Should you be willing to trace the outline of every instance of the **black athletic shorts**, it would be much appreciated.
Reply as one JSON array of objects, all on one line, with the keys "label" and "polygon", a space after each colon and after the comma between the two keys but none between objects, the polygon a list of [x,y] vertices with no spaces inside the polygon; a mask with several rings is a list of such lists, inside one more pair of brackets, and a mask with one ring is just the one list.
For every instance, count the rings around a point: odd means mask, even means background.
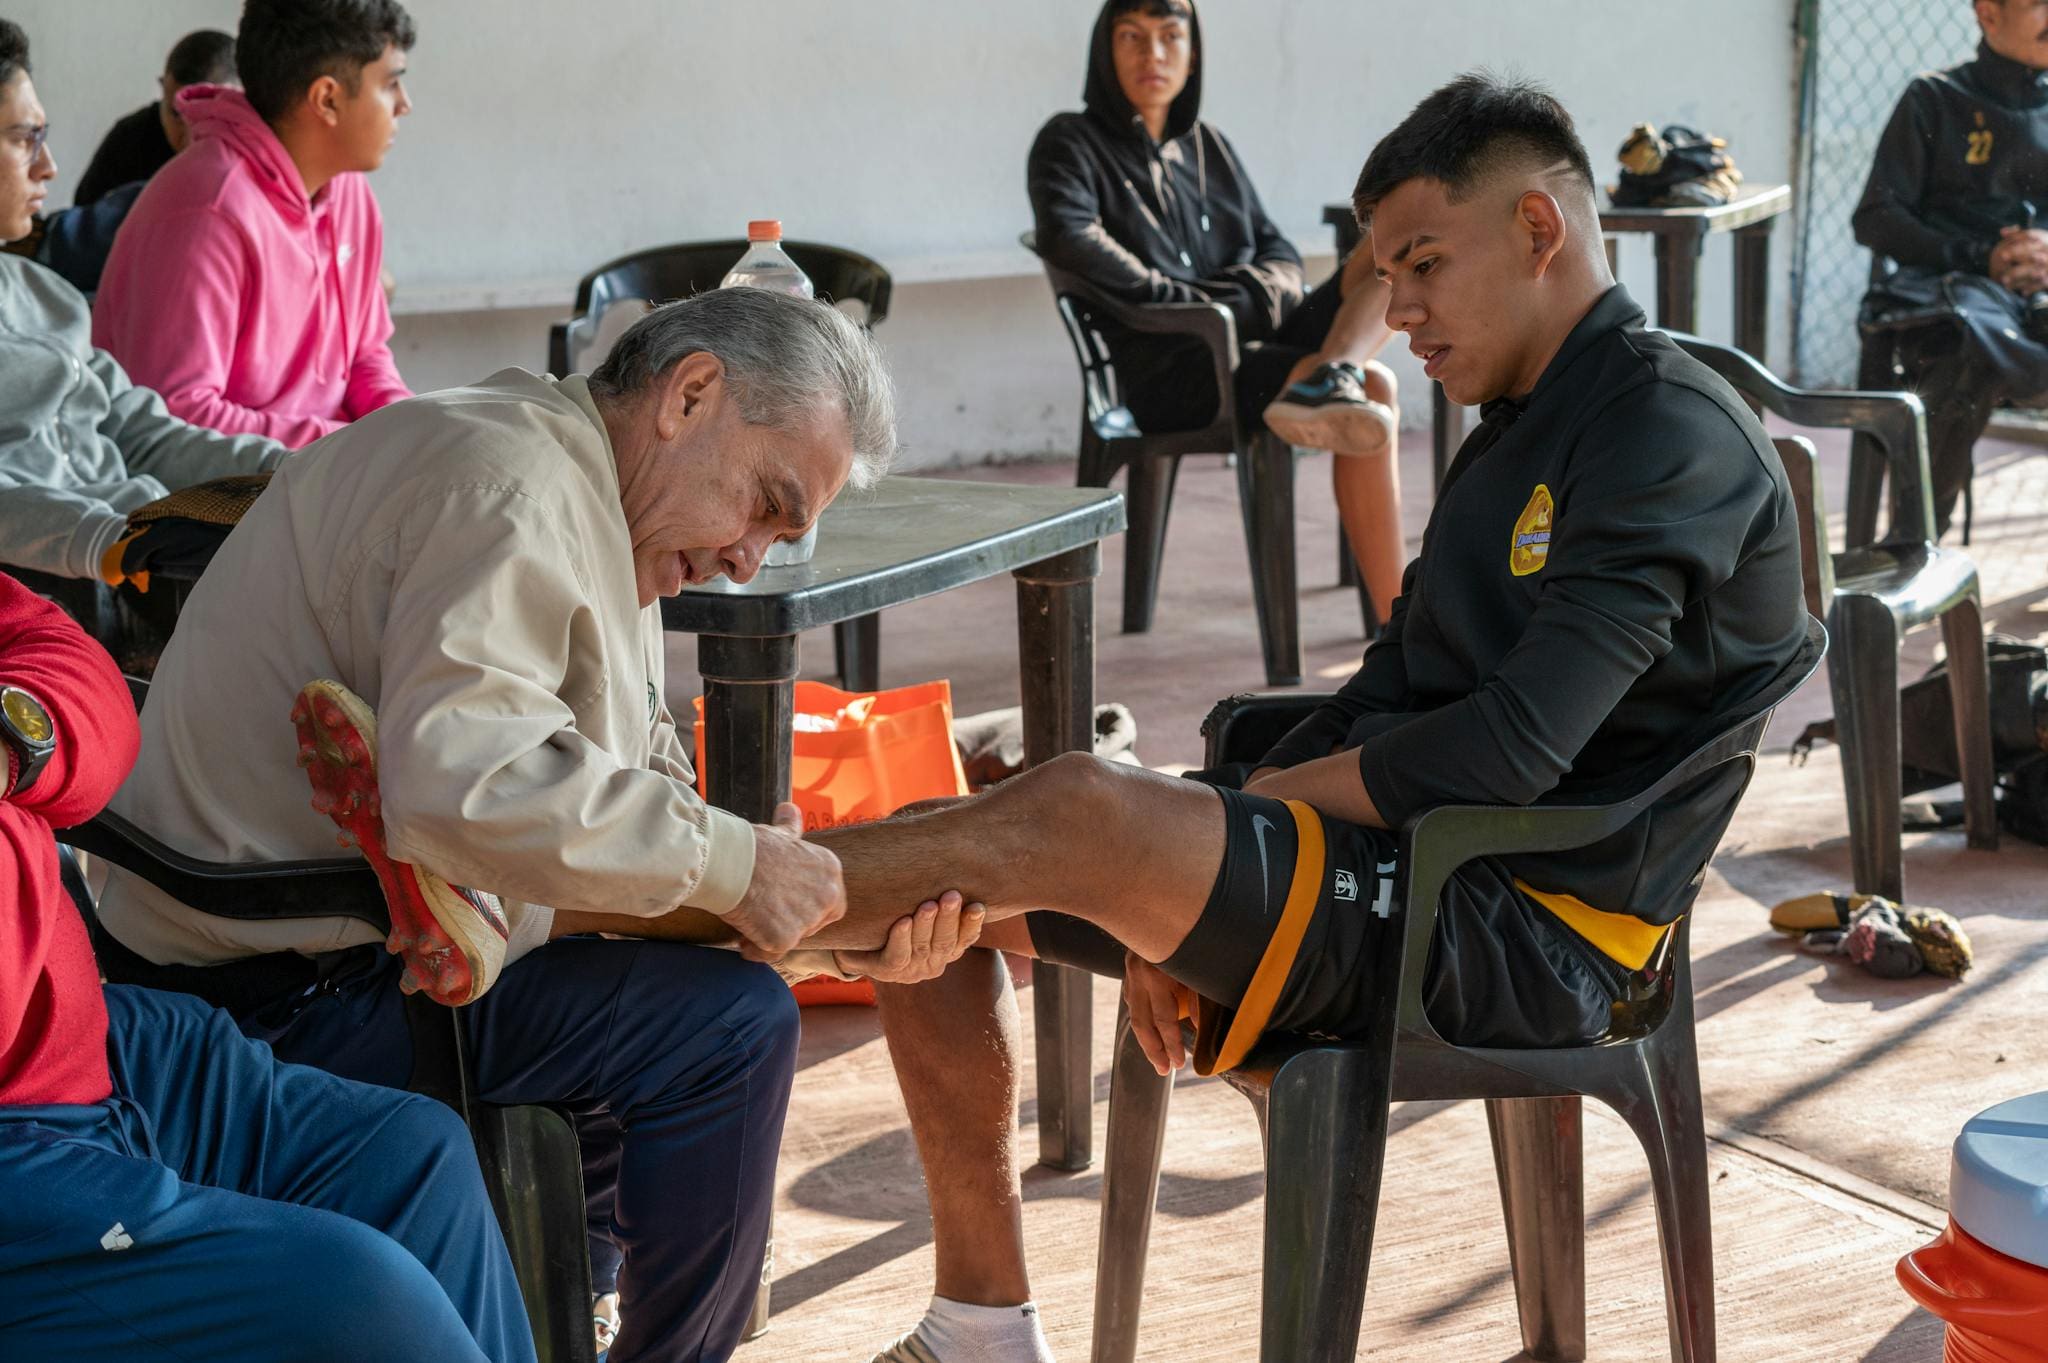
[{"label": "black athletic shorts", "polygon": [[[1142,431],[1155,432],[1191,429],[1207,422],[1218,408],[1213,367],[1206,345],[1186,339],[1134,333],[1117,333],[1110,341],[1121,396]],[[1269,337],[1242,341],[1232,388],[1242,430],[1249,432],[1263,430],[1263,411],[1280,393],[1295,363],[1320,349],[1340,307],[1340,268],[1302,300]]]},{"label": "black athletic shorts", "polygon": [[[1224,858],[1208,902],[1186,939],[1161,969],[1200,995],[1194,1063],[1204,1075],[1235,1066],[1267,1030],[1343,1037],[1363,1027],[1378,965],[1398,944],[1405,916],[1396,896],[1398,842],[1391,833],[1330,818],[1301,803],[1247,794],[1235,788],[1250,769],[1241,765],[1189,774],[1216,787],[1227,815]],[[1608,1031],[1613,1004],[1629,992],[1628,971],[1531,897],[1496,859],[1482,858],[1465,864],[1445,886],[1424,994],[1431,1022],[1446,1039],[1458,1044],[1528,1048],[1586,1044]],[[1123,975],[1125,948],[1105,931],[1078,918],[1040,911],[1026,916],[1034,948],[1041,959],[1115,977]]]}]

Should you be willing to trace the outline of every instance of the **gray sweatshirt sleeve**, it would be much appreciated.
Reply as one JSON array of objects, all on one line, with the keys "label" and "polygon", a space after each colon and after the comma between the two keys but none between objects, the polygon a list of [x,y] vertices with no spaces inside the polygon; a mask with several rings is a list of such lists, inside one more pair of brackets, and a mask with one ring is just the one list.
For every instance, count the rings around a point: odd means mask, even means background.
[{"label": "gray sweatshirt sleeve", "polygon": [[116,360],[104,350],[93,349],[88,367],[107,393],[108,411],[100,426],[101,433],[118,447],[131,473],[150,476],[172,490],[217,478],[270,471],[290,452],[283,444],[258,434],[225,434],[189,423],[171,414],[156,391],[132,384]]},{"label": "gray sweatshirt sleeve", "polygon": [[0,564],[66,577],[97,578],[100,559],[125,526],[126,516],[96,495],[62,488],[17,482],[0,468]]},{"label": "gray sweatshirt sleeve", "polygon": [[96,578],[102,556],[124,530],[127,512],[180,487],[212,478],[273,468],[286,450],[261,437],[220,435],[173,418],[154,392],[134,386],[114,359],[90,344],[90,316],[83,296],[52,272],[20,258],[0,256],[0,562],[68,577]]}]

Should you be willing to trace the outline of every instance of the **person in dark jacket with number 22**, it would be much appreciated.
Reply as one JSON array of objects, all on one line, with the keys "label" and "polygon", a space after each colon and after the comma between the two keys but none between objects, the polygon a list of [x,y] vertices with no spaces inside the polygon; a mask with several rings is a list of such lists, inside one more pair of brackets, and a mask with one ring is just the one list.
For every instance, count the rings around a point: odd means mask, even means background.
[{"label": "person in dark jacket with number 22", "polygon": [[1881,386],[1908,386],[1925,400],[1937,534],[1944,532],[1972,477],[1972,449],[2000,400],[2035,405],[2048,400],[2048,4],[2040,0],[1976,0],[1982,40],[1975,60],[1916,77],[1900,100],[1879,143],[1864,194],[1852,218],[1856,240],[1874,252],[1871,285],[1861,309],[1865,343],[1891,349],[1894,369]]}]

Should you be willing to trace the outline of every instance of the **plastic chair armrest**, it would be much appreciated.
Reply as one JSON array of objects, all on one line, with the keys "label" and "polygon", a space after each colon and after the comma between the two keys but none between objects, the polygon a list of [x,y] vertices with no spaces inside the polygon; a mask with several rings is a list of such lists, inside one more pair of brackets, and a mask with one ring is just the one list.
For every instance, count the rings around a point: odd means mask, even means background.
[{"label": "plastic chair armrest", "polygon": [[253,920],[348,916],[388,930],[389,922],[380,887],[367,862],[355,857],[280,862],[234,864],[205,861],[176,851],[112,812],[104,811],[85,824],[56,833],[60,843],[102,858],[199,911],[223,917]]},{"label": "plastic chair armrest", "polygon": [[1882,446],[1899,505],[1892,538],[1900,538],[1897,527],[1918,527],[1921,533],[1906,532],[1904,540],[1934,540],[1924,403],[1911,392],[1815,391],[1785,384],[1747,353],[1682,333],[1672,333],[1672,338],[1693,357],[1706,364],[1738,391],[1787,421],[1802,426],[1825,429],[1849,429],[1867,433]]}]

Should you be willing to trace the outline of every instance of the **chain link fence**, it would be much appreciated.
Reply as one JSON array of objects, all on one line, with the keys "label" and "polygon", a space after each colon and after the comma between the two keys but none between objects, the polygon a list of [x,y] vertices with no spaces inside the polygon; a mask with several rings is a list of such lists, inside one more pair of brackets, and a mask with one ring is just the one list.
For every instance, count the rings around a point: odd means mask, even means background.
[{"label": "chain link fence", "polygon": [[1797,380],[1810,387],[1853,387],[1860,348],[1855,316],[1868,279],[1870,253],[1854,242],[1850,220],[1865,183],[1879,137],[1909,79],[1921,71],[1952,65],[1973,56],[1979,35],[1971,7],[1961,0],[1800,0],[1799,31],[1804,46],[1800,98],[1799,230],[1794,263],[1794,351]]}]

